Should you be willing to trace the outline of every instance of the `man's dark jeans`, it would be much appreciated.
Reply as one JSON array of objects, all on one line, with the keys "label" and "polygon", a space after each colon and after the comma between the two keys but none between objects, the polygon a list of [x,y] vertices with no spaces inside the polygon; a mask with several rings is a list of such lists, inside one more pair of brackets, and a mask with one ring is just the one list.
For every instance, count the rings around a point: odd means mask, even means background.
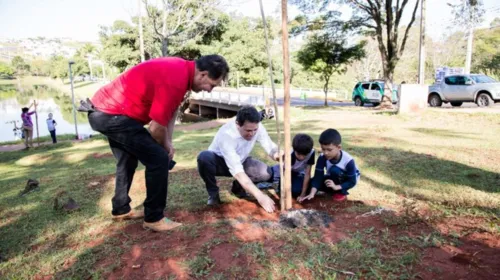
[{"label": "man's dark jeans", "polygon": [[112,151],[117,161],[116,172],[115,192],[112,202],[113,209],[111,214],[119,215],[128,213],[131,209],[130,204],[131,200],[128,194],[133,180],[133,177],[139,161],[146,167],[145,175],[147,192],[146,199],[144,202],[145,222],[155,222],[161,220],[164,216],[163,212],[166,206],[168,183],[169,158],[168,153],[162,146],[155,141],[141,123],[131,118],[121,115],[111,115],[99,111],[95,111],[88,114],[89,122],[93,130],[97,131],[107,136]]}]

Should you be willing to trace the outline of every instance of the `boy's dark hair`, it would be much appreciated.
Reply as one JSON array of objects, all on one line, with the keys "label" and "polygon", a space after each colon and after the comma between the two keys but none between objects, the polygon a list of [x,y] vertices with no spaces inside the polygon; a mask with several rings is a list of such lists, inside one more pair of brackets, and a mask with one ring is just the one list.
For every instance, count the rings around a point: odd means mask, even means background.
[{"label": "boy's dark hair", "polygon": [[207,55],[203,56],[196,60],[196,68],[200,71],[208,71],[209,78],[216,80],[222,77],[223,80],[225,80],[229,72],[229,68],[227,62],[222,56],[218,55]]},{"label": "boy's dark hair", "polygon": [[243,126],[246,121],[253,123],[259,123],[261,120],[261,116],[260,114],[254,107],[250,106],[245,106],[238,111],[236,118],[236,122],[237,122],[239,126]]},{"label": "boy's dark hair", "polygon": [[23,107],[22,109],[22,113],[27,113],[29,110],[29,108],[27,107]]},{"label": "boy's dark hair", "polygon": [[305,134],[297,134],[293,139],[292,146],[294,151],[301,155],[308,155],[311,151],[313,147],[313,140],[309,135]]},{"label": "boy's dark hair", "polygon": [[333,129],[328,129],[324,131],[323,131],[320,136],[319,139],[320,144],[325,145],[329,145],[331,144],[336,145],[340,145],[342,141],[340,133],[337,130]]}]

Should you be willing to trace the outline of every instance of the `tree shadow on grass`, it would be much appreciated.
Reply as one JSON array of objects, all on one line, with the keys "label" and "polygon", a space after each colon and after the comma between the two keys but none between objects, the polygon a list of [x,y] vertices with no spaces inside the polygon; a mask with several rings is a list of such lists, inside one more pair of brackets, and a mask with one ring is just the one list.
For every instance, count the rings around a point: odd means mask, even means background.
[{"label": "tree shadow on grass", "polygon": [[[434,193],[436,197],[436,202],[442,202],[449,203],[478,205],[500,213],[500,205],[481,205],[481,201],[472,197],[469,193],[468,187],[487,193],[496,194],[500,194],[500,174],[449,160],[441,159],[431,155],[418,153],[387,147],[381,148],[367,147],[351,144],[349,152],[357,158],[363,161],[365,166],[395,181],[397,186],[383,186],[391,191],[401,194],[410,193],[416,194],[423,190]],[[452,185],[456,189],[452,191],[441,188]],[[457,201],[457,195],[464,201]],[[426,200],[432,200],[430,195]]]}]

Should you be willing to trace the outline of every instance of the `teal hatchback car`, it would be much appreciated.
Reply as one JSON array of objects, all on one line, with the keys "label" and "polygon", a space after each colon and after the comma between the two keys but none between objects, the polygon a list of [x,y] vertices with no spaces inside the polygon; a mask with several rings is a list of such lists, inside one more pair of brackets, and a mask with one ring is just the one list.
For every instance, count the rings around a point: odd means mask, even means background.
[{"label": "teal hatchback car", "polygon": [[[366,82],[358,82],[355,86],[352,95],[352,99],[356,106],[364,106],[364,104],[373,104],[373,106],[378,106],[382,100],[384,85],[384,81],[370,81]],[[397,89],[393,89],[392,98],[392,103],[398,103],[398,98]]]}]

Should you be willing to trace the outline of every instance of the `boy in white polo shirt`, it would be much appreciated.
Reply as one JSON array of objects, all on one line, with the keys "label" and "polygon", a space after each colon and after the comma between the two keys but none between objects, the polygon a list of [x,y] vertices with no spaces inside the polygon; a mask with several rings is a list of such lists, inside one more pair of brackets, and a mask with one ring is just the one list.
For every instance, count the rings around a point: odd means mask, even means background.
[{"label": "boy in white polo shirt", "polygon": [[55,128],[57,124],[55,120],[53,120],[53,114],[51,113],[48,114],[48,119],[46,120],[47,126],[51,136],[52,140],[54,144],[57,143],[56,134],[56,128]]},{"label": "boy in white polo shirt", "polygon": [[271,182],[273,178],[273,169],[264,163],[249,156],[256,142],[259,142],[269,156],[275,160],[279,160],[279,155],[277,146],[270,138],[265,128],[261,123],[261,117],[258,111],[253,107],[244,107],[238,111],[236,118],[231,120],[220,128],[208,150],[201,152],[198,156],[198,171],[205,183],[209,197],[207,205],[217,205],[221,203],[217,183],[216,176],[233,177],[235,178],[232,189],[233,194],[239,197],[245,196],[247,192],[255,197],[261,206],[268,212],[272,212],[276,209],[274,201],[255,186],[255,183],[264,182]]}]

